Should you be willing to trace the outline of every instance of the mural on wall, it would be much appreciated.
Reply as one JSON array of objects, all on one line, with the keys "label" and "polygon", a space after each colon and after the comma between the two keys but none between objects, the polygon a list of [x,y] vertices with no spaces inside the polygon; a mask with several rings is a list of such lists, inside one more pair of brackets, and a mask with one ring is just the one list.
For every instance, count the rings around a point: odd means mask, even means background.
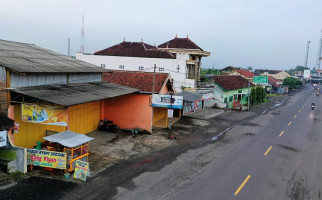
[{"label": "mural on wall", "polygon": [[21,109],[22,107],[22,121],[27,122],[38,123],[52,125],[67,126],[68,124],[68,113],[67,109],[54,108],[52,107],[43,105],[43,106],[38,105],[34,104],[22,104]]}]

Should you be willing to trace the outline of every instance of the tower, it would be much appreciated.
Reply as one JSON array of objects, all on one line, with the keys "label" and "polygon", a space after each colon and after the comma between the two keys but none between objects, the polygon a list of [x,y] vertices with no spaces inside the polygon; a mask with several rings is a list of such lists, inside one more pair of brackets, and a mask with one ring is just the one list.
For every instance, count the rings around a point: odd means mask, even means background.
[{"label": "tower", "polygon": [[68,38],[68,47],[67,56],[70,57],[70,38]]},{"label": "tower", "polygon": [[81,41],[80,52],[83,53],[84,53],[84,13],[82,16],[82,22],[81,37]]},{"label": "tower", "polygon": [[321,30],[320,43],[318,51],[316,64],[316,68],[320,70],[320,65],[322,58],[321,54],[322,44],[322,28]]}]

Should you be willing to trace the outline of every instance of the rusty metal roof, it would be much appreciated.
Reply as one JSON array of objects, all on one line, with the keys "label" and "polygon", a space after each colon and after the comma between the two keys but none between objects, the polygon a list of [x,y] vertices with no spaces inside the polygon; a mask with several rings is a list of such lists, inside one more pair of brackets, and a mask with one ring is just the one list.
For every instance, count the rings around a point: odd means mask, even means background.
[{"label": "rusty metal roof", "polygon": [[39,47],[33,44],[22,43],[3,40],[0,40],[0,66],[8,68],[16,72],[25,73],[91,73],[106,72],[111,71],[89,63],[70,57],[60,54],[50,50]]},{"label": "rusty metal roof", "polygon": [[27,87],[12,89],[9,91],[35,98],[41,100],[64,106],[68,106],[90,102],[120,96],[137,92],[140,90],[132,88],[125,86],[112,83],[104,82],[93,82],[89,83],[78,83],[72,84],[52,85],[48,85]]}]

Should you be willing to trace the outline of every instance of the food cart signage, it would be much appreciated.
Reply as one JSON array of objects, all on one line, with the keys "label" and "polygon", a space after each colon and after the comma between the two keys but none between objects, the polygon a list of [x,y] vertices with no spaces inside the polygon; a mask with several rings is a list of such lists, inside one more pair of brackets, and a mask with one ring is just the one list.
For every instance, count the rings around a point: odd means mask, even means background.
[{"label": "food cart signage", "polygon": [[31,149],[27,149],[27,164],[30,165],[45,167],[52,168],[62,169],[66,169],[66,164],[67,154],[63,152],[47,151],[43,150]]},{"label": "food cart signage", "polygon": [[76,163],[74,175],[74,178],[77,179],[81,180],[86,181],[86,177],[88,172],[89,167],[89,163],[87,162],[82,161],[78,160],[77,159]]},{"label": "food cart signage", "polygon": [[166,95],[162,95],[154,94],[152,96],[152,107],[161,107],[177,109],[182,109],[183,101],[183,96]]},{"label": "food cart signage", "polygon": [[7,146],[7,131],[0,131],[0,147],[2,147]]}]

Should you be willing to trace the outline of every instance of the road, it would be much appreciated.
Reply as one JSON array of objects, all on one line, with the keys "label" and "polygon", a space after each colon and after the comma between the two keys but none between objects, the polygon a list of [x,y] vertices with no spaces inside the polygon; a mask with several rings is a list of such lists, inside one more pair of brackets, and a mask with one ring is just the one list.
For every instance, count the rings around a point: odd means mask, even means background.
[{"label": "road", "polygon": [[[305,90],[293,96],[286,105],[274,109],[250,121],[244,122],[229,130],[223,140],[211,143],[199,149],[190,150],[179,156],[176,160],[155,172],[146,172],[135,178],[129,184],[117,187],[117,193],[112,199],[178,199],[215,199],[222,200],[237,199],[241,200],[264,199],[291,199],[288,195],[292,195],[293,199],[306,199],[298,196],[308,196],[312,199],[321,199],[322,181],[322,145],[321,100],[316,96],[312,86],[306,86]],[[312,101],[317,105],[315,110],[309,109]]]}]

